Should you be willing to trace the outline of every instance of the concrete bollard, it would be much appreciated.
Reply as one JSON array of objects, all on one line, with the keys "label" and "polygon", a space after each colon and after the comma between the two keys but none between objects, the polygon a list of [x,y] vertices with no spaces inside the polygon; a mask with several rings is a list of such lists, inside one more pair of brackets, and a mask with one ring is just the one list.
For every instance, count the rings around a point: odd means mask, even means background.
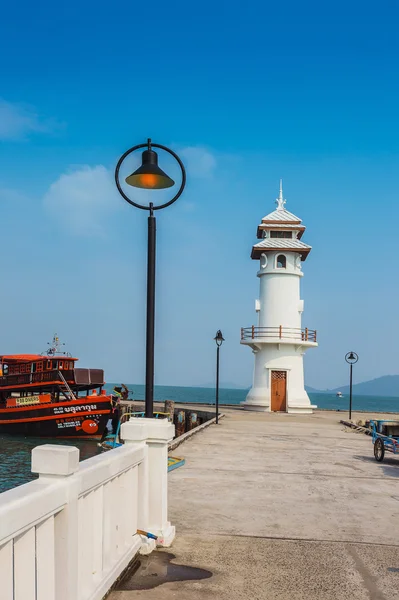
[{"label": "concrete bollard", "polygon": [[188,415],[188,423],[187,430],[189,431],[193,429],[198,426],[198,419],[197,414],[196,412],[192,412],[190,411]]},{"label": "concrete bollard", "polygon": [[186,414],[184,410],[180,410],[177,415],[176,428],[176,436],[178,437],[184,434],[186,430]]},{"label": "concrete bollard", "polygon": [[164,411],[165,413],[169,413],[170,416],[168,418],[171,423],[174,423],[174,412],[175,402],[171,400],[165,400],[164,407]]}]

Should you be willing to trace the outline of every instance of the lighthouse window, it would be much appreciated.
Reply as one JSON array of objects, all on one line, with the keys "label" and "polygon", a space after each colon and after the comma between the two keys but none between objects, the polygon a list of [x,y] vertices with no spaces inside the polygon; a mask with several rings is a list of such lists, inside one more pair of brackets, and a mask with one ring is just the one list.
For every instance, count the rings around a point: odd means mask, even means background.
[{"label": "lighthouse window", "polygon": [[270,233],[270,237],[273,238],[279,238],[292,239],[292,232],[290,231],[271,231]]},{"label": "lighthouse window", "polygon": [[283,255],[278,255],[277,258],[276,263],[276,267],[279,268],[286,268],[286,257]]}]

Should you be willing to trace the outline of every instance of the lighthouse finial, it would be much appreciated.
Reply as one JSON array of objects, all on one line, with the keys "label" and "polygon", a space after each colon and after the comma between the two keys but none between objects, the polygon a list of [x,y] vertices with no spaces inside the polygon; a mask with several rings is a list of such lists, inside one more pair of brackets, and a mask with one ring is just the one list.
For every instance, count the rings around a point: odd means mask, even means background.
[{"label": "lighthouse finial", "polygon": [[284,210],[284,206],[286,202],[286,200],[284,200],[283,196],[282,179],[280,179],[280,183],[279,196],[276,200],[277,208],[277,210]]}]

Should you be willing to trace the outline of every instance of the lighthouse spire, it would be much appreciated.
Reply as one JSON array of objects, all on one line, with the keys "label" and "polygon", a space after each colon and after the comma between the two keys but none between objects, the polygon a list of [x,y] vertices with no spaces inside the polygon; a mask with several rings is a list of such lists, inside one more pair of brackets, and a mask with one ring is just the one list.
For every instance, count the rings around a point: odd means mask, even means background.
[{"label": "lighthouse spire", "polygon": [[286,203],[286,201],[283,197],[283,190],[282,183],[282,179],[280,179],[280,183],[279,196],[276,200],[277,208],[277,210],[284,210],[284,207]]}]

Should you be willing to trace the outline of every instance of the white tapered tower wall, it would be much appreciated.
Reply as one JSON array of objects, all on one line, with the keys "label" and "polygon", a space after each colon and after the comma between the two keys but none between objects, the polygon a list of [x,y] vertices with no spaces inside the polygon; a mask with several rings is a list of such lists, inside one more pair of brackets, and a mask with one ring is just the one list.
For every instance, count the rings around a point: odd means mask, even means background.
[{"label": "white tapered tower wall", "polygon": [[[259,326],[264,327],[272,327],[282,324],[286,327],[295,328],[301,328],[301,314],[303,310],[303,303],[300,299],[300,279],[302,276],[301,266],[297,266],[298,257],[300,265],[300,255],[296,253],[291,254],[280,252],[278,253],[272,253],[268,256],[266,261],[266,255],[263,255],[260,260],[261,267],[257,274],[260,279],[260,291],[259,298],[260,302],[259,321]],[[276,268],[277,256],[284,255],[286,259],[286,266],[285,270]]]},{"label": "white tapered tower wall", "polygon": [[[243,329],[241,343],[247,345],[252,349],[255,361],[252,387],[243,405],[245,409],[259,411],[284,410],[291,413],[311,413],[313,408],[304,385],[304,372],[303,357],[308,348],[317,346],[315,331],[302,328],[302,316],[304,309],[304,303],[300,296],[300,283],[303,276],[302,264],[312,248],[300,240],[305,230],[300,219],[284,208],[285,202],[282,195],[282,186],[280,182],[280,194],[277,200],[277,209],[262,219],[261,223],[258,227],[258,238],[262,240],[253,247],[251,257],[259,262],[258,276],[260,281],[259,298],[256,302],[256,309],[258,314],[257,325]],[[272,382],[273,378],[283,378],[285,387],[285,401],[282,403],[274,397],[282,394]]]}]

